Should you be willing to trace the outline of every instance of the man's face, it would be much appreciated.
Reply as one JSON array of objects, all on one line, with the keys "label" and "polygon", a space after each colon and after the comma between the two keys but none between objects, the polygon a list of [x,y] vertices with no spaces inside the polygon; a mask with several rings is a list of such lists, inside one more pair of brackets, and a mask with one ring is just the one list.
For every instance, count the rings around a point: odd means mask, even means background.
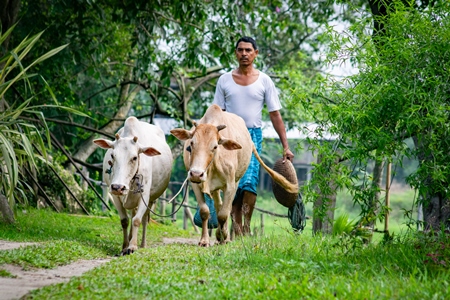
[{"label": "man's face", "polygon": [[247,66],[252,64],[258,53],[258,52],[259,51],[254,49],[251,43],[245,42],[240,42],[237,47],[235,51],[236,57],[238,61],[240,66]]}]

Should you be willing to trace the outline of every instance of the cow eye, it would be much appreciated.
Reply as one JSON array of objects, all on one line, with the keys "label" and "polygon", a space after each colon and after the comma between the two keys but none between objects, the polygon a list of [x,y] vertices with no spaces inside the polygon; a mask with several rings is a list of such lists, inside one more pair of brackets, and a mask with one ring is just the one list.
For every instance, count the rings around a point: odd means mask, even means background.
[{"label": "cow eye", "polygon": [[137,160],[137,156],[135,156],[134,158],[133,156],[133,161],[136,161]]},{"label": "cow eye", "polygon": [[114,159],[114,156],[111,152],[111,158]]},{"label": "cow eye", "polygon": [[213,149],[216,150],[218,146],[216,144]]}]

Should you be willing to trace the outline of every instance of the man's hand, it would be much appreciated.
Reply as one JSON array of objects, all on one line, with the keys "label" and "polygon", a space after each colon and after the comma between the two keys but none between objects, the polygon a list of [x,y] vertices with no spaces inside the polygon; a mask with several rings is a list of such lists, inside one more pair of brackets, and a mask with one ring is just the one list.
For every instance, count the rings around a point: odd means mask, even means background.
[{"label": "man's hand", "polygon": [[288,148],[283,150],[283,164],[286,160],[286,159],[290,160],[292,163],[294,156],[294,155],[290,149]]}]

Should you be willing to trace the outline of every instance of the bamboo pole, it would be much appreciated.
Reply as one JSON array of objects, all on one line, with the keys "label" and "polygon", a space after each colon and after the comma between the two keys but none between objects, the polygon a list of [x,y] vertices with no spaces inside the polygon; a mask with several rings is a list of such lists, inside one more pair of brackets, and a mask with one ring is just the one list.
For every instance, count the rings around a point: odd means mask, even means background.
[{"label": "bamboo pole", "polygon": [[264,235],[265,224],[264,223],[264,215],[262,212],[260,217],[261,221],[261,236]]},{"label": "bamboo pole", "polygon": [[[386,186],[385,190],[386,192],[385,201],[385,205],[388,209],[390,206],[390,197],[389,199],[390,193],[390,189],[391,181],[390,183],[391,171],[391,165],[390,161],[387,165],[386,178]],[[389,231],[389,210],[387,210],[385,218],[385,233],[388,233]]]},{"label": "bamboo pole", "polygon": [[[166,207],[166,201],[162,199],[160,199],[160,215],[165,215]],[[165,190],[162,196],[165,200],[167,196],[167,191]]]}]

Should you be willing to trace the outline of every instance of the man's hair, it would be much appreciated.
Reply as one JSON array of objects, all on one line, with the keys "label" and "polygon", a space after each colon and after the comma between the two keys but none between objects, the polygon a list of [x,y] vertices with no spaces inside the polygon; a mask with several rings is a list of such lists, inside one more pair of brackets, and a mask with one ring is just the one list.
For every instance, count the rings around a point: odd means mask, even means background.
[{"label": "man's hair", "polygon": [[252,38],[247,36],[243,36],[245,37],[242,37],[238,40],[236,44],[235,49],[237,49],[240,42],[242,42],[251,43],[255,51],[256,49],[257,51],[257,46],[256,41]]}]

